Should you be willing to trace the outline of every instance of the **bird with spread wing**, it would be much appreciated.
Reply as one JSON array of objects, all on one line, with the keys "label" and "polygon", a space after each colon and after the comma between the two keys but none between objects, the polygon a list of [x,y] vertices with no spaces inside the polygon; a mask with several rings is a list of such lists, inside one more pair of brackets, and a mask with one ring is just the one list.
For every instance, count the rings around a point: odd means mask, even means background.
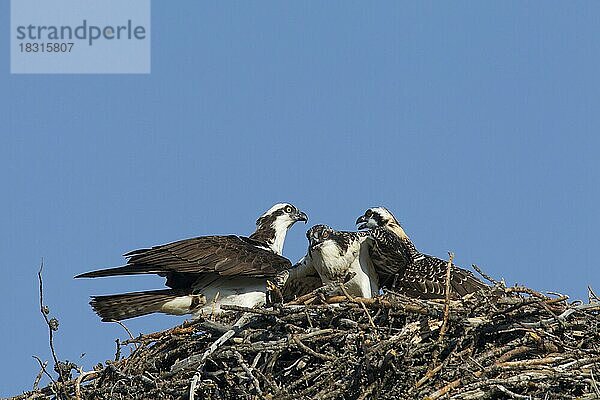
[{"label": "bird with spread wing", "polygon": [[124,275],[155,274],[165,277],[168,289],[99,296],[93,296],[90,304],[103,321],[121,320],[153,313],[163,313],[177,315],[192,314],[197,317],[220,312],[220,306],[225,304],[252,307],[264,304],[266,300],[266,286],[267,280],[290,268],[292,263],[281,255],[287,230],[298,221],[307,222],[308,216],[290,203],[277,203],[256,220],[256,230],[249,237],[234,235],[197,237],[133,251],[124,255],[129,259],[124,266],[87,272],[79,275],[74,278],[92,278]]}]

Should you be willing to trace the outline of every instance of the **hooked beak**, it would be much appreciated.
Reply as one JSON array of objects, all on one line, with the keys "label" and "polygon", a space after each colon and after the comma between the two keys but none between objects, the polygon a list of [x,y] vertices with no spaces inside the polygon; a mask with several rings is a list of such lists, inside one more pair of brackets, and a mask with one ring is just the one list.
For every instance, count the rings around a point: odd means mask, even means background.
[{"label": "hooked beak", "polygon": [[309,248],[310,250],[314,250],[321,246],[323,243],[324,242],[320,240],[315,238],[311,238],[310,240],[309,238]]},{"label": "hooked beak", "polygon": [[305,223],[306,224],[308,220],[308,216],[303,212],[300,211],[294,215],[295,220],[298,221],[304,221]]},{"label": "hooked beak", "polygon": [[368,221],[369,219],[364,215],[363,215],[356,220],[357,229],[359,230],[368,229]]}]

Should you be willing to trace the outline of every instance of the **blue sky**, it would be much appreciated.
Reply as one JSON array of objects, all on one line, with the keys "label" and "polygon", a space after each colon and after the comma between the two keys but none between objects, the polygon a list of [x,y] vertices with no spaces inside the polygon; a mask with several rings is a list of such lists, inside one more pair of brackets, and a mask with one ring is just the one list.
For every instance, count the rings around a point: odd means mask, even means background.
[{"label": "blue sky", "polygon": [[[276,202],[290,201],[310,215],[309,225],[323,222],[340,229],[353,229],[355,219],[369,206],[384,205],[393,210],[419,248],[442,258],[451,249],[460,265],[479,264],[491,275],[538,289],[564,292],[575,298],[585,298],[587,284],[600,289],[597,261],[600,191],[598,149],[600,145],[600,27],[597,22],[600,2],[528,2],[202,2],[182,0],[152,3],[152,73],[148,75],[9,75],[8,38],[0,42],[0,173],[3,189],[0,199],[0,250],[3,265],[0,352],[7,361],[0,368],[0,397],[30,389],[38,369],[32,354],[50,360],[45,326],[38,309],[36,274],[42,257],[45,261],[45,298],[61,325],[54,342],[59,356],[83,365],[85,369],[114,356],[114,339],[127,337],[121,327],[100,322],[87,303],[89,295],[161,288],[161,278],[135,277],[73,281],[72,276],[91,269],[119,265],[128,250],[198,235],[252,232],[256,217]],[[126,323],[135,334],[168,328],[183,321],[183,317],[149,316]],[[298,225],[289,233],[283,253],[295,261],[306,252],[305,227]],[[0,26],[9,26],[8,2],[1,2]]]}]

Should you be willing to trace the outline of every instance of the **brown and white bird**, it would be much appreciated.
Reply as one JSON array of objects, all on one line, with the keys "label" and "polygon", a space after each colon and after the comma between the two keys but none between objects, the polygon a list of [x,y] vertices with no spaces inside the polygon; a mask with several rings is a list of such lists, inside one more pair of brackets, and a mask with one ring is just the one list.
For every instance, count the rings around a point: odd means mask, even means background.
[{"label": "brown and white bird", "polygon": [[297,221],[307,222],[308,216],[290,203],[280,203],[273,206],[257,219],[255,232],[248,237],[235,235],[195,237],[149,248],[132,251],[124,255],[128,260],[125,266],[94,271],[81,274],[74,278],[88,278],[143,274],[157,274],[166,278],[167,289],[102,296],[93,296],[90,304],[103,321],[121,320],[153,313],[163,313],[176,315],[193,314],[194,318],[220,312],[220,306],[225,304],[252,307],[264,304],[266,300],[266,280],[290,268],[292,263],[281,255],[287,230]]},{"label": "brown and white bird", "polygon": [[[309,243],[307,253],[293,268],[288,271],[289,275],[285,287],[298,293],[307,292],[320,286],[338,282],[345,282],[345,286],[349,295],[356,297],[373,297],[378,294],[379,286],[378,277],[368,252],[371,245],[371,239],[368,234],[361,232],[351,232],[337,231],[326,225],[314,225],[306,233]],[[345,280],[351,274],[353,275],[349,280]],[[310,283],[312,287],[306,287]]]},{"label": "brown and white bird", "polygon": [[[445,297],[447,261],[419,252],[392,213],[384,207],[369,208],[356,222],[360,230],[368,229],[375,243],[371,248],[371,257],[376,269],[380,276],[381,286],[393,289],[410,297],[425,299],[441,299]],[[452,265],[450,282],[452,298],[461,297],[488,287],[467,270]]]}]

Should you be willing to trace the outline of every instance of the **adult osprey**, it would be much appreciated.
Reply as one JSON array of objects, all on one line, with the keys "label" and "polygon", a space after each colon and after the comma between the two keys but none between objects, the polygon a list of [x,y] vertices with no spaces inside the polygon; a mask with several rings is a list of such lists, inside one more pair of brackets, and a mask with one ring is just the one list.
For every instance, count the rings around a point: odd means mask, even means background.
[{"label": "adult osprey", "polygon": [[166,285],[171,289],[137,292],[104,296],[93,296],[90,304],[103,321],[121,320],[158,312],[176,315],[192,314],[196,317],[220,311],[220,305],[231,304],[249,307],[264,304],[266,297],[266,280],[291,267],[291,262],[281,255],[287,230],[297,221],[307,222],[308,216],[290,203],[278,203],[257,219],[255,232],[248,237],[234,235],[222,236],[204,236],[182,240],[146,249],[135,250],[124,255],[128,260],[125,266],[88,272],[74,278],[88,278],[142,274],[156,274],[166,277]]},{"label": "adult osprey", "polygon": [[[286,289],[290,289],[297,293],[302,293],[308,291],[307,284],[312,284],[313,288],[339,281],[344,282],[349,273],[354,275],[349,281],[345,282],[348,294],[357,297],[372,297],[378,294],[379,285],[377,274],[369,256],[369,249],[372,241],[367,234],[360,232],[349,232],[337,231],[326,225],[315,225],[307,231],[307,238],[309,242],[307,253],[294,267],[288,271],[289,275],[286,284]],[[318,276],[318,285],[313,281]]]},{"label": "adult osprey", "polygon": [[[426,299],[441,299],[445,297],[447,261],[419,252],[392,213],[384,207],[375,207],[367,210],[356,222],[359,229],[369,229],[370,234],[374,241],[371,252],[374,265],[380,276],[381,287],[390,287],[410,297]],[[452,265],[450,282],[453,297],[461,297],[465,295],[489,287],[466,270]]]}]

